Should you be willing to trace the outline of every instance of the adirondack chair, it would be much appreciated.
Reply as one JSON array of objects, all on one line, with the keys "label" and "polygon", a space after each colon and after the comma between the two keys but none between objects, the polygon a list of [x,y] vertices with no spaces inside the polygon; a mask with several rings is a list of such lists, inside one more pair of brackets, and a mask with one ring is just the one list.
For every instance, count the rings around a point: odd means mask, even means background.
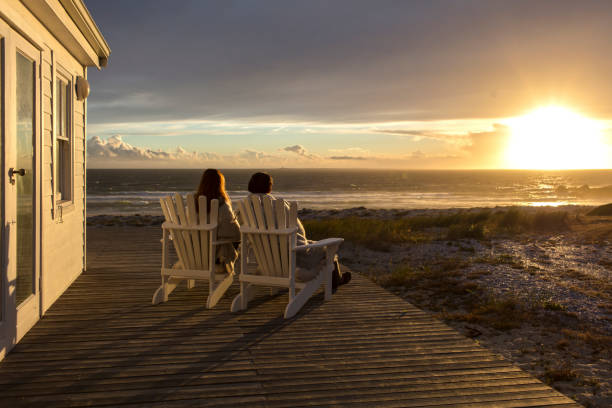
[{"label": "adirondack chair", "polygon": [[[240,286],[240,294],[234,298],[231,309],[233,312],[246,309],[249,301],[253,298],[256,286],[267,286],[272,288],[272,292],[279,288],[288,288],[289,300],[284,313],[285,318],[293,317],[323,283],[325,287],[325,301],[332,298],[332,274],[334,267],[333,260],[343,239],[339,238],[331,238],[301,246],[296,246],[297,224],[297,202],[291,202],[288,209],[284,200],[253,195],[239,202],[238,206],[241,223],[241,272],[239,276]],[[325,262],[314,279],[307,282],[297,282],[296,252],[323,247],[326,253]]]},{"label": "adirondack chair", "polygon": [[[181,281],[186,280],[188,288],[193,288],[196,280],[209,280],[209,294],[206,306],[210,308],[214,307],[232,283],[234,276],[233,266],[215,264],[217,245],[230,242],[217,241],[218,199],[211,200],[209,213],[207,209],[207,202],[204,196],[199,197],[199,212],[196,211],[195,194],[188,194],[185,201],[180,194],[174,194],[174,201],[171,195],[159,199],[165,219],[163,223],[161,285],[153,295],[152,304],[168,301],[168,296],[178,285]],[[171,268],[169,264],[169,240],[172,241],[178,260]]]}]

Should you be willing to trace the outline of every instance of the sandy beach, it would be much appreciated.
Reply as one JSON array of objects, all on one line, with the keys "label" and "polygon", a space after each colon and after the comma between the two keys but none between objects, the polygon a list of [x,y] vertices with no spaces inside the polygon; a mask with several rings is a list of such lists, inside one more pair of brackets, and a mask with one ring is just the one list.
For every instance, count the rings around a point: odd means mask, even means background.
[{"label": "sandy beach", "polygon": [[[461,332],[587,407],[606,407],[612,405],[612,230],[612,216],[586,216],[592,207],[566,206],[567,207],[474,209],[464,210],[371,210],[364,208],[319,211],[302,209],[300,214],[310,238],[317,239],[332,232],[347,239],[340,252],[341,262],[345,269],[364,275],[411,303],[443,320]],[[88,218],[88,228],[156,226],[163,222],[160,216],[96,216]],[[380,223],[388,229],[398,225],[411,230],[399,238],[369,233],[373,239],[368,240],[357,234],[363,223],[371,230]],[[514,218],[531,221],[509,223]]]}]

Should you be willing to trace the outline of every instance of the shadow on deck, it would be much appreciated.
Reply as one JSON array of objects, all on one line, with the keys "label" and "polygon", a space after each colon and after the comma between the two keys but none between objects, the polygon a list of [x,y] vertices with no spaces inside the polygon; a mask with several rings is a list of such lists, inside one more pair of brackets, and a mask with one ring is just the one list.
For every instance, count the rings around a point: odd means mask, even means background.
[{"label": "shadow on deck", "polygon": [[191,290],[178,288],[164,305],[151,306],[151,297],[159,282],[160,252],[160,228],[130,228],[110,227],[88,230],[88,269],[51,308],[44,317],[0,364],[0,406],[12,407],[99,406],[103,405],[159,407],[210,406],[289,407],[312,406],[414,407],[421,406],[511,407],[540,406],[579,406],[572,401],[408,303],[359,276],[338,291],[331,302],[323,302],[322,291],[292,320],[282,319],[287,294],[271,297],[262,291],[245,313],[229,313],[230,301],[239,290],[235,284],[213,310],[204,309],[207,288],[203,284]]}]

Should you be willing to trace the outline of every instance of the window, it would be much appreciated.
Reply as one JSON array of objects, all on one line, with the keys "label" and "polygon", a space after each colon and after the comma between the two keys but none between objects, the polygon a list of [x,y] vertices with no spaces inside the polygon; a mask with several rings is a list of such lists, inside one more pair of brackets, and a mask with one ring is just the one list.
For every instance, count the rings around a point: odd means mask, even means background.
[{"label": "window", "polygon": [[56,146],[55,185],[56,201],[63,202],[72,200],[72,160],[71,147],[72,143],[71,102],[72,95],[70,81],[58,75],[56,83],[56,118],[55,122],[56,130]]}]

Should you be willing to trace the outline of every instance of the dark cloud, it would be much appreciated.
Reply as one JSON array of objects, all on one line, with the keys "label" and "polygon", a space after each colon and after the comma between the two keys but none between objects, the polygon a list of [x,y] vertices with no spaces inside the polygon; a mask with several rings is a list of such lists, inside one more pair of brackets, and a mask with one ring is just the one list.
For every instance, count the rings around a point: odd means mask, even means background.
[{"label": "dark cloud", "polygon": [[331,160],[344,160],[359,161],[368,160],[367,158],[359,156],[332,156],[328,158]]},{"label": "dark cloud", "polygon": [[306,149],[301,145],[292,145],[294,146],[289,146],[285,147],[281,150],[294,153],[302,157],[309,159],[316,159],[320,157],[316,155],[308,153]]},{"label": "dark cloud", "polygon": [[428,132],[420,130],[415,130],[393,129],[375,129],[376,132],[381,133],[396,135],[418,136],[425,136],[429,133]]},{"label": "dark cloud", "polygon": [[299,145],[295,145],[291,146],[288,146],[283,148],[282,150],[295,153],[302,156],[306,155],[306,150],[303,146]]},{"label": "dark cloud", "polygon": [[375,131],[378,133],[388,134],[400,136],[411,136],[415,140],[420,140],[426,138],[449,142],[456,142],[456,141],[464,138],[464,136],[459,134],[450,134],[437,132],[433,131],[419,130],[389,129],[376,129]]},{"label": "dark cloud", "polygon": [[372,1],[279,1],[254,2],[181,0],[85,0],[112,49],[108,67],[99,72],[91,70],[90,123],[199,118],[215,119],[260,118],[337,122],[357,122],[513,116],[534,104],[555,100],[576,105],[596,115],[612,115],[612,83],[609,79],[612,26],[609,22],[612,2],[574,1],[489,0],[452,2],[445,0],[423,2]]}]

